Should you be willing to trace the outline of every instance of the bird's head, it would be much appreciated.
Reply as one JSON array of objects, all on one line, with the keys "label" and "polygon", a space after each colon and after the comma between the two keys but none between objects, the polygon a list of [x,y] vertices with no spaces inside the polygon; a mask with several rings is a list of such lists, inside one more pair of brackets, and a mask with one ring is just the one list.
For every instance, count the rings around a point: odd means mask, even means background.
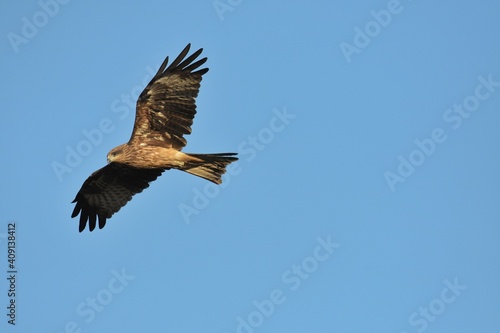
[{"label": "bird's head", "polygon": [[115,161],[118,162],[124,157],[124,145],[121,145],[114,148],[108,153],[107,158],[107,162],[110,163]]}]

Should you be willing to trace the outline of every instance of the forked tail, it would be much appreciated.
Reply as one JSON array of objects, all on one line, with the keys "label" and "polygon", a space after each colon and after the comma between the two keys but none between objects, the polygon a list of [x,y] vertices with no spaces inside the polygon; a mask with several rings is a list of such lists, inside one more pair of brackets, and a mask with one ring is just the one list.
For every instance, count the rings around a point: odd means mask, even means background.
[{"label": "forked tail", "polygon": [[189,173],[200,177],[208,180],[217,184],[222,184],[222,176],[226,171],[226,166],[235,161],[239,159],[233,156],[238,155],[235,153],[219,153],[217,154],[186,154],[192,157],[202,161],[191,162],[186,165],[182,170]]}]

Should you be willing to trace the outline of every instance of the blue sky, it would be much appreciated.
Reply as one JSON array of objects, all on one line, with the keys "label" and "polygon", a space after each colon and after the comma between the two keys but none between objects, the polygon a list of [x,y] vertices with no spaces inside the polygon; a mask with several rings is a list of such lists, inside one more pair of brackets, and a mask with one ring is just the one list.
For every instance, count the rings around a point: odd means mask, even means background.
[{"label": "blue sky", "polygon": [[[500,118],[499,3],[493,0],[444,2],[418,1],[280,1],[272,2],[236,0],[201,1],[94,2],[43,0],[0,4],[2,108],[0,137],[2,145],[0,244],[0,300],[2,332],[321,332],[498,332],[500,328],[500,214],[499,167]],[[78,233],[78,220],[70,218],[73,198],[86,177],[105,164],[107,151],[128,140],[133,126],[135,98],[166,56],[175,57],[190,42],[194,51],[203,46],[210,70],[204,77],[197,102],[198,112],[185,151],[198,153],[239,152],[240,158],[218,188],[201,179],[179,171],[168,171],[111,218],[103,230]],[[16,225],[15,297],[9,296],[8,224]],[[7,322],[10,300],[16,303],[15,327]]]}]

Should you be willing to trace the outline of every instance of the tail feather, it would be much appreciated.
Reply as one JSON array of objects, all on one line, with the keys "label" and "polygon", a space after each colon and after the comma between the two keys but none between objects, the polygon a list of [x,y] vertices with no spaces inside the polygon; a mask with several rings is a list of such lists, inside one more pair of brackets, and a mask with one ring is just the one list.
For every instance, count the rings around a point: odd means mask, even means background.
[{"label": "tail feather", "polygon": [[238,160],[235,153],[219,153],[215,154],[187,154],[191,157],[193,157],[199,161],[191,161],[182,170],[189,173],[208,180],[214,183],[218,184],[222,184],[222,176],[226,171],[226,167],[231,163]]}]

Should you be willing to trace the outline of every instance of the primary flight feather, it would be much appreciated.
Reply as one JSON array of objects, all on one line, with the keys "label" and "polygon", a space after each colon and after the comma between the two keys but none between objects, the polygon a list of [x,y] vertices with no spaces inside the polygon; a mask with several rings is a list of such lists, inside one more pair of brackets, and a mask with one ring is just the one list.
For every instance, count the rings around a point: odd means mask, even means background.
[{"label": "primary flight feather", "polygon": [[180,152],[187,142],[183,135],[191,134],[191,127],[196,111],[195,97],[197,97],[203,75],[208,72],[208,68],[197,69],[206,62],[207,58],[194,61],[203,52],[201,48],[186,58],[190,48],[189,43],[175,60],[168,66],[168,56],[164,61],[156,74],[140,95],[137,101],[134,128],[129,142],[113,148],[107,155],[108,164],[90,175],[84,183],[73,201],[76,205],[71,216],[73,218],[80,214],[79,231],[83,232],[88,222],[89,230],[93,231],[97,225],[103,229],[107,219],[117,212],[136,194],[141,192],[166,170],[173,168],[204,178],[219,185],[227,165],[237,160],[234,153],[208,154],[192,154]]}]

